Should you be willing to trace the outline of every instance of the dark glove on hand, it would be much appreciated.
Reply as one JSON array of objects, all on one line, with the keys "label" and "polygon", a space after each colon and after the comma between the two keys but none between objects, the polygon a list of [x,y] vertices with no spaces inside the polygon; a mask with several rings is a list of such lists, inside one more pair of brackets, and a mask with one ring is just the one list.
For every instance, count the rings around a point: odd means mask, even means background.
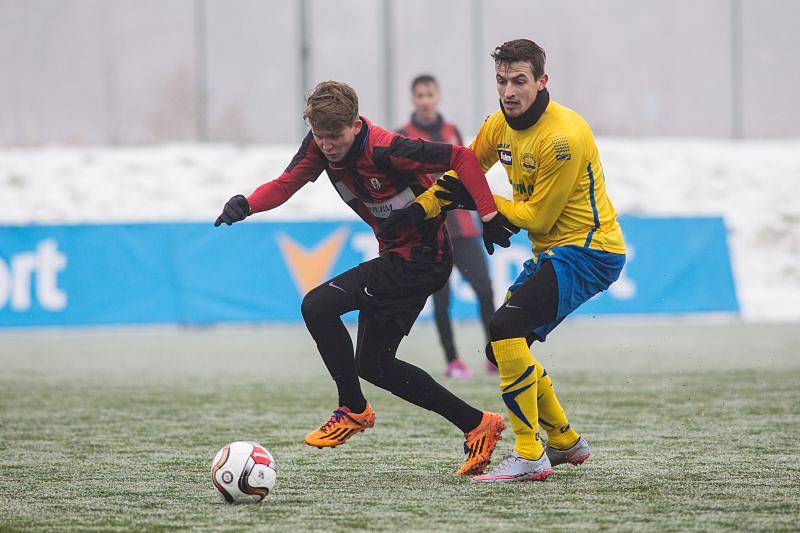
[{"label": "dark glove on hand", "polygon": [[437,198],[452,202],[441,207],[441,211],[449,211],[457,209],[472,210],[476,210],[476,205],[473,199],[461,181],[455,176],[444,175],[437,180],[436,184],[445,189],[434,193]]},{"label": "dark glove on hand", "polygon": [[412,202],[409,206],[401,209],[393,210],[391,214],[384,221],[379,224],[379,229],[378,234],[383,235],[389,232],[418,225],[425,219],[425,210],[418,202]]},{"label": "dark glove on hand", "polygon": [[246,198],[242,195],[235,195],[225,205],[221,214],[214,223],[214,227],[217,227],[224,223],[229,226],[234,223],[243,220],[251,214],[251,208]]},{"label": "dark glove on hand", "polygon": [[506,248],[510,246],[510,237],[519,232],[519,228],[513,224],[503,215],[499,212],[489,221],[483,223],[483,239],[486,250],[491,255],[494,251],[494,244],[498,244],[501,247]]}]

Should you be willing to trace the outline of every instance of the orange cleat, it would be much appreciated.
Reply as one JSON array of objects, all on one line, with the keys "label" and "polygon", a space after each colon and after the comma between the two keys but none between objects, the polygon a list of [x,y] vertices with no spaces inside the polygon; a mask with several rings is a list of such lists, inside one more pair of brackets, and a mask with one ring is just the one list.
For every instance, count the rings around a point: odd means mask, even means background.
[{"label": "orange cleat", "polygon": [[465,435],[464,451],[467,456],[466,462],[456,475],[481,475],[489,463],[497,442],[501,439],[501,433],[505,430],[506,426],[503,416],[499,414],[484,411],[480,424],[474,429]]},{"label": "orange cleat", "polygon": [[334,448],[342,444],[354,435],[374,426],[375,422],[375,413],[368,402],[366,408],[362,413],[352,413],[349,408],[342,406],[337,408],[327,422],[319,428],[306,435],[305,441],[307,445],[319,448],[328,447]]}]

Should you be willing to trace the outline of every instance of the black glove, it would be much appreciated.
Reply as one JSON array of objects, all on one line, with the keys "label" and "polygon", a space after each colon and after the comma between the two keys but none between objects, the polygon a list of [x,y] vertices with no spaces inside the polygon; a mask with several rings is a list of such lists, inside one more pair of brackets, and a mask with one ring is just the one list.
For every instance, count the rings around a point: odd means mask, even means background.
[{"label": "black glove", "polygon": [[458,178],[448,175],[444,175],[437,180],[436,184],[445,189],[434,193],[437,198],[452,202],[440,208],[443,211],[449,211],[457,209],[472,210],[476,210],[476,205],[473,199],[463,184]]},{"label": "black glove", "polygon": [[409,206],[401,209],[393,210],[389,216],[384,221],[379,224],[379,229],[378,234],[381,236],[389,232],[418,225],[425,219],[425,210],[418,202],[412,202]]},{"label": "black glove", "polygon": [[251,208],[246,198],[242,195],[235,195],[225,205],[221,214],[219,215],[214,223],[214,227],[218,227],[223,223],[230,225],[236,222],[243,220],[251,214]]},{"label": "black glove", "polygon": [[498,211],[494,217],[489,221],[483,223],[483,239],[486,250],[491,255],[494,251],[494,244],[498,244],[501,247],[506,248],[510,246],[510,236],[519,232],[519,228],[513,224],[503,215]]}]

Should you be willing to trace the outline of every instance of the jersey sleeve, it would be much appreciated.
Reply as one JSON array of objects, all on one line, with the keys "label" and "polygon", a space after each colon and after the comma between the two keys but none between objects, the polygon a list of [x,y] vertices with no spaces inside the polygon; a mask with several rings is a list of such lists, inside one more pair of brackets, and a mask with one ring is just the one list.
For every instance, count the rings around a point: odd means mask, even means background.
[{"label": "jersey sleeve", "polygon": [[484,122],[476,137],[472,142],[470,146],[478,159],[484,172],[488,171],[499,159],[496,140],[497,124],[494,116],[489,116]]},{"label": "jersey sleeve", "polygon": [[284,171],[279,177],[258,187],[248,198],[252,214],[272,209],[284,203],[294,194],[307,183],[315,181],[324,169],[324,157],[313,139],[313,135],[309,131],[298,151]]},{"label": "jersey sleeve", "polygon": [[524,201],[512,201],[495,194],[495,199],[501,213],[511,222],[517,226],[535,234],[547,234],[565,207],[579,179],[581,173],[580,162],[584,160],[584,150],[580,137],[573,135],[568,135],[558,130],[542,140],[538,154],[540,164],[530,197]]},{"label": "jersey sleeve", "polygon": [[[482,171],[485,179],[485,172],[489,170],[499,159],[496,149],[496,144],[494,140],[495,123],[491,115],[484,122],[476,137],[472,142],[469,147],[478,159]],[[435,183],[432,187],[417,197],[416,201],[425,209],[426,215],[426,219],[433,218],[440,214],[442,205],[448,202],[441,200],[435,196],[435,192],[443,189]],[[445,173],[452,176],[460,177],[456,169],[452,169]]]},{"label": "jersey sleeve", "polygon": [[375,148],[373,154],[377,164],[385,169],[394,169],[401,172],[420,173],[424,174],[439,173],[452,169],[458,172],[466,188],[475,201],[479,215],[484,216],[498,211],[480,164],[474,153],[468,148],[418,139],[410,139],[396,134],[388,147]]}]

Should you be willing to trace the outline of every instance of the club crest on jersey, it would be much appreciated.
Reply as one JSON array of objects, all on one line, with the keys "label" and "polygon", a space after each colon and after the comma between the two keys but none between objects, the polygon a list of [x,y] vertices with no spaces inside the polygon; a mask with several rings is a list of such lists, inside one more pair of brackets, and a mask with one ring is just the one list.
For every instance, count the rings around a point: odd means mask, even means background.
[{"label": "club crest on jersey", "polygon": [[373,189],[378,190],[380,190],[382,185],[379,179],[377,178],[370,178],[369,180],[371,185]]},{"label": "club crest on jersey", "polygon": [[498,149],[498,153],[500,162],[505,165],[512,165],[512,154],[510,150],[504,149]]},{"label": "club crest on jersey", "polygon": [[536,170],[536,161],[532,153],[525,153],[522,155],[521,164],[524,169],[532,172]]}]

